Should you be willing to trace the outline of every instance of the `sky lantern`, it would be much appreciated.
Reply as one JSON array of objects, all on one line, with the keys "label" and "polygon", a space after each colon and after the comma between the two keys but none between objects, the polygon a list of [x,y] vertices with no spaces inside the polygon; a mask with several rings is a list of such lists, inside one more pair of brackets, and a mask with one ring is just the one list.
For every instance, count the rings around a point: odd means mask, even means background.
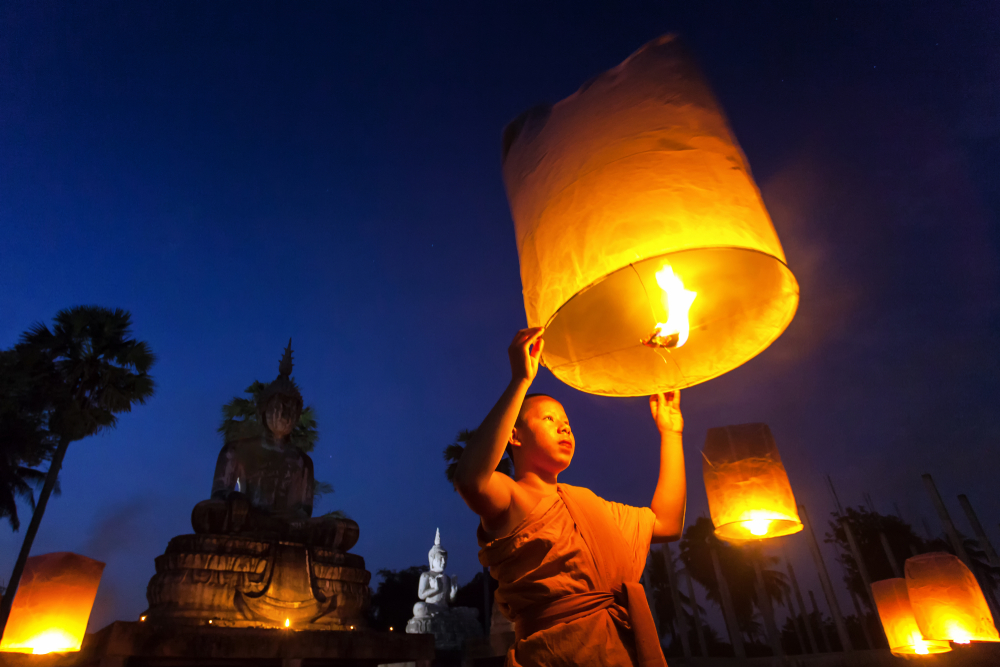
[{"label": "sky lantern", "polygon": [[944,640],[929,640],[924,638],[918,626],[909,600],[905,578],[892,578],[872,583],[872,590],[878,613],[892,653],[898,656],[924,655],[947,652],[951,650],[949,642]]},{"label": "sky lantern", "polygon": [[6,629],[0,642],[0,651],[11,651],[37,654],[55,652],[79,651],[82,642],[105,564],[81,555],[65,552],[56,552],[28,558],[13,603]]},{"label": "sky lantern", "polygon": [[646,45],[617,67],[594,78],[574,94],[552,106],[534,107],[512,122],[503,133],[503,174],[514,222],[528,326],[547,326],[542,361],[559,379],[582,391],[609,396],[633,396],[684,388],[723,374],[760,353],[785,330],[798,304],[798,288],[744,156],[702,74],[675,36],[664,36]]},{"label": "sky lantern", "polygon": [[926,637],[952,641],[962,644],[972,641],[985,641],[996,642],[1000,640],[993,618],[979,584],[970,570],[958,557],[943,551],[913,556],[905,561],[905,579],[910,602],[920,631]]},{"label": "sky lantern", "polygon": [[717,537],[731,541],[742,541],[781,536],[798,532],[803,529],[790,483],[769,427],[761,423],[709,428],[702,453],[703,473],[711,516]]}]

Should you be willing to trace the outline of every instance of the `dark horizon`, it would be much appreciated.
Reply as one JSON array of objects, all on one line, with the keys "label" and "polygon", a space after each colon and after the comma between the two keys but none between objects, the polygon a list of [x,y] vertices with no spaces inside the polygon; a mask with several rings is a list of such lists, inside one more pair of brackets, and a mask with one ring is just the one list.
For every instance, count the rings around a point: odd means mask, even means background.
[{"label": "dark horizon", "polygon": [[[741,143],[801,290],[800,309],[786,332],[757,358],[722,377],[683,391],[690,522],[707,511],[698,452],[709,427],[750,422],[770,424],[796,493],[818,525],[833,507],[824,479],[830,473],[845,505],[859,505],[867,492],[883,514],[899,510],[918,532],[939,526],[919,476],[931,472],[962,531],[970,533],[954,496],[966,492],[993,540],[1000,514],[995,478],[1000,465],[1000,289],[1000,90],[999,5],[918,3],[909,8],[856,2],[811,7],[784,1],[757,8],[722,0],[693,6],[637,2],[624,9],[561,2],[529,10],[502,5],[178,3],[168,5],[9,3],[0,10],[0,203],[5,240],[0,246],[0,346],[10,347],[34,321],[49,322],[59,309],[89,303],[130,310],[136,335],[157,353],[155,396],[109,433],[72,444],[32,553],[75,551],[108,562],[89,627],[139,616],[154,560],[172,536],[190,532],[190,509],[208,495],[218,450],[220,407],[257,379],[270,382],[289,336],[295,350],[295,378],[319,417],[316,475],[337,490],[317,510],[342,509],[360,524],[359,552],[372,573],[424,563],[437,526],[462,584],[478,571],[475,518],[445,481],[442,451],[460,429],[476,427],[510,379],[505,349],[525,319],[513,229],[500,175],[500,134],[506,123],[537,102],[557,102],[658,35],[678,31],[701,64]],[[543,371],[532,389],[562,400],[578,436],[577,459],[561,479],[617,501],[647,505],[655,483],[657,435],[644,398],[612,399],[578,393]],[[0,573],[10,573],[23,532],[0,531]],[[801,539],[783,538],[797,559],[808,555]]]}]

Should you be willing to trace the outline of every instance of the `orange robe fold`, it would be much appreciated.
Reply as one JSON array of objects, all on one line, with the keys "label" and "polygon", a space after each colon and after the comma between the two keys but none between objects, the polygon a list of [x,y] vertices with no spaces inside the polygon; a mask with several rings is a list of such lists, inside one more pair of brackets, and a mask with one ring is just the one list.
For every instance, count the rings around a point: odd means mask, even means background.
[{"label": "orange robe fold", "polygon": [[478,532],[481,564],[490,566],[491,574],[500,583],[495,597],[501,610],[515,625],[517,639],[507,656],[508,667],[558,667],[574,665],[637,665],[641,667],[666,667],[644,591],[639,583],[649,549],[655,517],[650,508],[637,508],[603,500],[587,489],[559,483],[558,493],[543,499],[515,529],[505,536],[488,542],[481,525]]}]

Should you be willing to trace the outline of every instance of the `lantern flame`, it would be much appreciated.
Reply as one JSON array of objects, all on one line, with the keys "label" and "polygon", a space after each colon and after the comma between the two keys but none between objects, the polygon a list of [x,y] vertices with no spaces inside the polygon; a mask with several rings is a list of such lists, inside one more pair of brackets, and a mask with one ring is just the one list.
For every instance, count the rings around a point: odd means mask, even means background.
[{"label": "lantern flame", "polygon": [[771,521],[767,519],[754,519],[747,522],[747,528],[752,535],[759,536],[763,536],[767,534]]},{"label": "lantern flame", "polygon": [[285,628],[289,628],[290,626],[290,619],[288,618],[285,619],[284,626]]},{"label": "lantern flame", "polygon": [[662,292],[662,302],[667,314],[667,321],[663,323],[657,323],[655,331],[642,343],[650,347],[680,348],[687,342],[689,335],[689,310],[698,293],[686,289],[680,277],[675,274],[670,264],[665,264],[655,275],[656,281]]},{"label": "lantern flame", "polygon": [[4,649],[20,652],[24,651],[35,654],[45,654],[55,652],[71,652],[80,650],[80,641],[62,629],[54,628],[46,630],[35,636],[21,646],[11,646]]}]

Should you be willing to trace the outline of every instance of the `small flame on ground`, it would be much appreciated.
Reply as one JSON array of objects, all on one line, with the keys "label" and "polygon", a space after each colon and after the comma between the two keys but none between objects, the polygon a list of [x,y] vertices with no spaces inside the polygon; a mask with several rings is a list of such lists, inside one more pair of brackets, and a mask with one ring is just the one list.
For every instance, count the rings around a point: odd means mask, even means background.
[{"label": "small flame on ground", "polygon": [[689,311],[698,293],[686,289],[680,277],[675,274],[670,264],[665,264],[655,275],[656,280],[663,293],[662,302],[667,314],[667,321],[663,323],[658,323],[652,335],[642,343],[652,347],[670,347],[677,348],[681,347],[687,342],[689,335]]},{"label": "small flame on ground", "polygon": [[140,617],[140,621],[144,622],[145,621],[147,617],[144,615]]},{"label": "small flame on ground", "polygon": [[759,536],[763,536],[767,534],[771,521],[767,519],[754,519],[747,522],[747,528],[752,535]]},{"label": "small flame on ground", "polygon": [[391,625],[389,628],[389,631],[393,631],[393,627]]}]

